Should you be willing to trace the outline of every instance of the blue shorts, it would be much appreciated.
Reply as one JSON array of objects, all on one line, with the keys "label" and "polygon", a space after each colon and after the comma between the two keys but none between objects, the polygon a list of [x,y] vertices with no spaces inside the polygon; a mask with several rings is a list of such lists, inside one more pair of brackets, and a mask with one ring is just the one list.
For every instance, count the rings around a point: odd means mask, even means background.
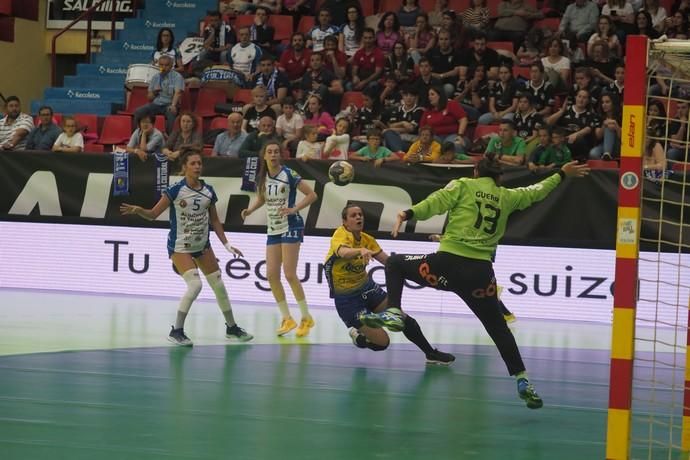
[{"label": "blue shorts", "polygon": [[[211,242],[207,240],[206,244],[202,250],[190,253],[189,253],[193,258],[197,258],[201,256],[203,253],[205,251],[211,247],[210,243]],[[168,246],[168,250],[169,258],[173,255],[175,249]],[[178,253],[182,253],[180,252],[178,251]]]},{"label": "blue shorts", "polygon": [[365,310],[371,312],[385,300],[387,296],[386,290],[370,279],[359,291],[346,295],[335,295],[334,299],[337,312],[347,327],[361,328],[362,324],[358,318],[358,314]]},{"label": "blue shorts", "polygon": [[296,243],[302,243],[304,239],[304,227],[298,228],[291,228],[286,232],[281,234],[271,235],[267,235],[267,245],[283,244]]}]

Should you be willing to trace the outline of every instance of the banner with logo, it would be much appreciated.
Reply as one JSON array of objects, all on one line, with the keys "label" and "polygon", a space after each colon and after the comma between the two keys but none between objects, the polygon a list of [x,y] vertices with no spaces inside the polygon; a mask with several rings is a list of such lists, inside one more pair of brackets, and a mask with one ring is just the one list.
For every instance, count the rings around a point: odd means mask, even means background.
[{"label": "banner with logo", "polygon": [[[113,164],[109,155],[51,153],[47,152],[4,152],[0,157],[0,220],[148,227],[168,227],[167,214],[160,216],[158,222],[152,223],[133,218],[122,218],[118,211],[122,200],[112,196]],[[391,162],[378,169],[366,163],[355,163],[355,182],[343,187],[328,181],[328,161],[304,162],[289,160],[287,166],[295,169],[318,194],[318,200],[302,212],[308,235],[327,236],[341,223],[340,211],[350,201],[359,203],[365,212],[366,222],[365,230],[380,238],[388,238],[398,211],[410,207],[455,178],[472,174],[472,168],[442,168]],[[524,211],[512,214],[504,241],[507,244],[582,247],[614,249],[615,245],[618,170],[595,170],[585,179],[568,179],[547,198]],[[212,157],[204,159],[204,179],[214,187],[219,199],[217,207],[220,218],[228,231],[264,232],[266,223],[265,212],[256,212],[243,222],[240,211],[247,207],[256,194],[242,189],[245,160]],[[672,244],[682,236],[686,248],[690,247],[690,232],[679,233],[677,227],[666,222],[680,222],[683,207],[672,205],[683,201],[681,180],[667,181],[662,190],[654,184],[645,188],[649,200],[645,200],[648,215],[654,215],[656,208],[654,200],[662,196],[669,204],[663,207],[662,229],[648,221],[643,224],[642,236],[653,241],[661,240],[670,243],[663,249],[674,250]],[[154,161],[140,162],[130,161],[130,194],[126,202],[151,208],[156,184],[156,166]],[[403,238],[424,240],[428,234],[442,232],[447,216],[441,215],[422,222],[407,223]],[[502,181],[506,187],[528,186],[546,177],[521,169],[507,170]],[[180,169],[174,166],[169,180],[171,185],[181,179],[174,174]]]},{"label": "banner with logo", "polygon": [[[48,0],[47,4],[46,29],[62,29],[88,9],[99,2],[99,0]],[[134,16],[134,0],[110,0],[105,2],[94,12],[92,17],[93,21],[92,26],[94,30],[110,30],[111,26],[111,13],[114,1],[116,11],[117,29],[123,29],[123,18]],[[75,25],[75,29],[86,29],[86,22],[85,21]]]}]

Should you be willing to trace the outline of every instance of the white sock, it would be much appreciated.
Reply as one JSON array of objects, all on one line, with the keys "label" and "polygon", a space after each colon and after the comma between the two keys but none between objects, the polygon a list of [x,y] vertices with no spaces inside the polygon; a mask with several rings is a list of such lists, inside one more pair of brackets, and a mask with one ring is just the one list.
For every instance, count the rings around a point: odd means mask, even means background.
[{"label": "white sock", "polygon": [[229,298],[221,276],[220,270],[205,276],[216,297],[218,305],[226,320],[228,326],[234,326],[236,323],[233,314]]},{"label": "white sock", "polygon": [[284,320],[291,317],[286,299],[285,300],[277,302],[277,303],[279,310]]},{"label": "white sock", "polygon": [[310,316],[307,303],[305,297],[305,299],[297,300],[298,306],[299,306],[302,317],[303,318],[309,318]]}]

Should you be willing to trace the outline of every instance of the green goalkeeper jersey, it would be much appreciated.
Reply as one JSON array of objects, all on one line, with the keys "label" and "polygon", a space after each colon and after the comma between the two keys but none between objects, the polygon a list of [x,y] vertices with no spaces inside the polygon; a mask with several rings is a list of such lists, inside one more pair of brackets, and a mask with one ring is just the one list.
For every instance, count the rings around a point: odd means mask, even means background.
[{"label": "green goalkeeper jersey", "polygon": [[439,251],[446,252],[474,259],[492,260],[498,243],[505,231],[508,218],[512,212],[524,209],[546,197],[561,181],[560,174],[555,174],[532,186],[509,189],[497,185],[493,179],[487,177],[474,179],[462,178],[452,181],[443,189],[437,190],[424,200],[412,207],[415,219],[422,220],[448,212],[448,223],[440,244]]}]

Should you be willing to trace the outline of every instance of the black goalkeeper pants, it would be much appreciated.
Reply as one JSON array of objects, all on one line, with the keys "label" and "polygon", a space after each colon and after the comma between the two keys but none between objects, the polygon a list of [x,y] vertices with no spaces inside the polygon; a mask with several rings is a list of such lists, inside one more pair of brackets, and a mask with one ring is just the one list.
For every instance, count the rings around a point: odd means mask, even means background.
[{"label": "black goalkeeper pants", "polygon": [[444,252],[438,252],[425,255],[396,254],[389,257],[385,267],[386,277],[386,289],[388,293],[388,302],[390,307],[400,307],[404,280],[410,280],[424,286],[428,286],[441,290],[453,292],[462,299],[479,319],[494,342],[508,369],[510,376],[526,370],[514,337],[507,325],[500,309],[496,288],[496,280],[491,262],[463,257]]}]

